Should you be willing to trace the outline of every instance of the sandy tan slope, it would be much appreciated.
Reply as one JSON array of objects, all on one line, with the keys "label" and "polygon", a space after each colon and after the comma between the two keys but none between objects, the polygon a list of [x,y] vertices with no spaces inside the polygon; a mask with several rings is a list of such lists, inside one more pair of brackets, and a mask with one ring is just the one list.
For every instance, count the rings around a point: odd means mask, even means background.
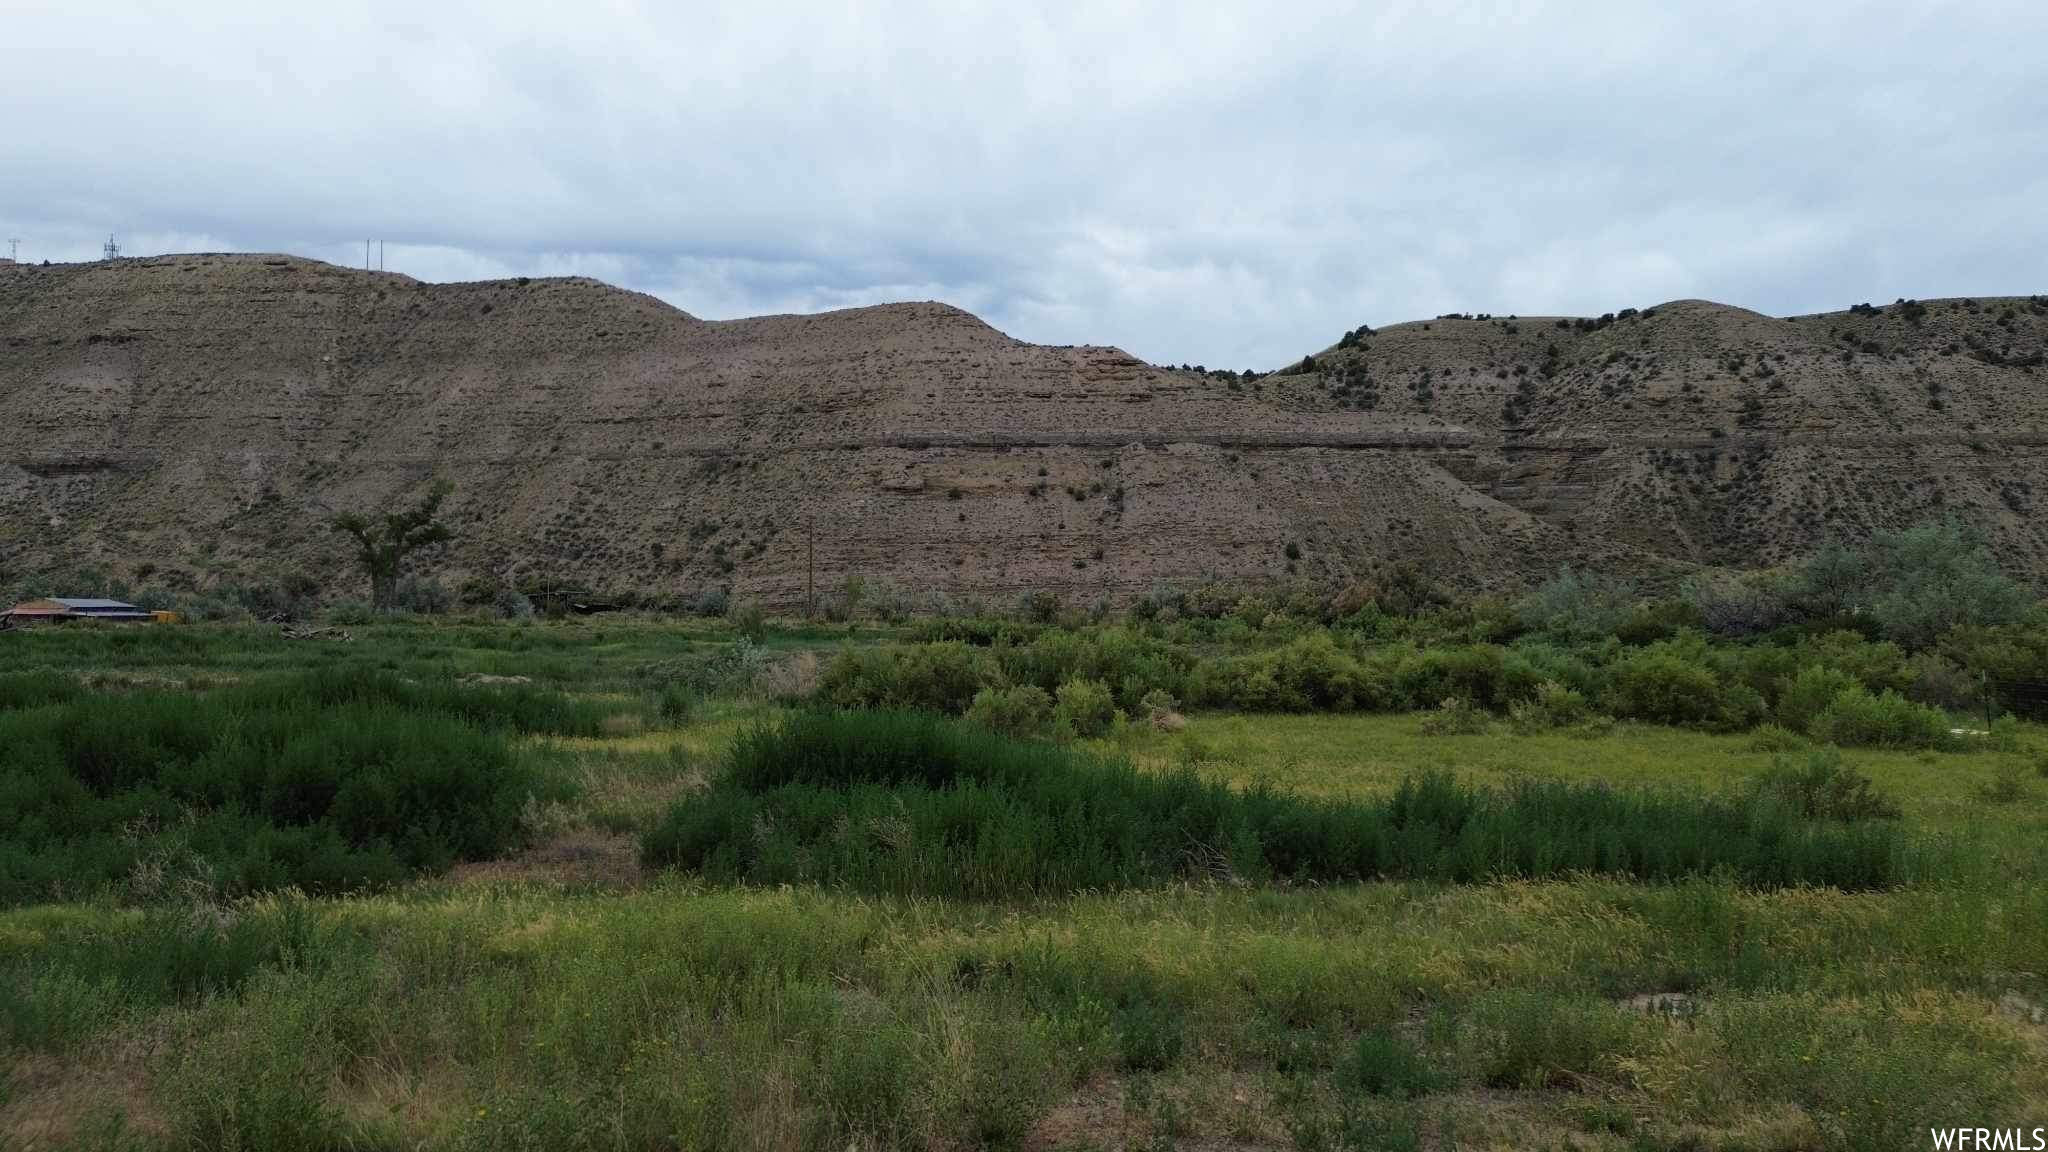
[{"label": "sandy tan slope", "polygon": [[670,595],[719,586],[781,606],[801,602],[812,553],[819,588],[836,590],[847,575],[959,600],[1049,587],[1080,601],[1217,576],[1336,582],[1403,559],[1462,586],[1514,586],[1570,560],[1665,576],[1703,564],[1763,564],[1803,552],[1831,531],[1853,536],[1953,509],[1988,532],[2008,567],[2038,580],[2048,559],[2033,499],[2048,495],[2048,299],[1948,301],[1783,319],[1692,300],[1601,323],[1528,317],[1445,319],[1392,326],[1317,352],[1313,368],[1250,381],[1149,366],[1111,347],[1040,347],[1012,340],[959,309],[928,303],[721,322],[700,321],[651,298],[581,279],[435,285],[282,257],[196,255],[0,272],[0,567],[15,574],[84,565],[131,573],[139,564],[205,581],[305,571],[343,589],[354,579],[324,517],[413,495],[438,475],[454,481],[459,540],[442,567],[450,580],[483,573]]}]

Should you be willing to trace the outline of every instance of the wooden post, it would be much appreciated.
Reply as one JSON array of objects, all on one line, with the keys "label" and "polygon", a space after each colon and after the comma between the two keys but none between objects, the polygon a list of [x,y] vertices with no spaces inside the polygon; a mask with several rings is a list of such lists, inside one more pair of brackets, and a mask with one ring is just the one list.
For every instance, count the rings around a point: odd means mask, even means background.
[{"label": "wooden post", "polygon": [[813,512],[807,516],[806,550],[807,554],[806,592],[806,620],[815,620],[815,517]]}]

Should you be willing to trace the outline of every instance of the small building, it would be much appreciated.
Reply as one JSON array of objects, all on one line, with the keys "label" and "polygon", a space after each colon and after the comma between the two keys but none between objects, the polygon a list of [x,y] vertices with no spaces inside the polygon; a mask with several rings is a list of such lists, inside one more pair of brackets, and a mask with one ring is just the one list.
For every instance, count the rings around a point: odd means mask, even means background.
[{"label": "small building", "polygon": [[16,605],[4,615],[9,623],[27,623],[81,619],[93,619],[124,622],[149,622],[158,619],[157,613],[124,602],[108,599],[59,597],[29,600]]}]

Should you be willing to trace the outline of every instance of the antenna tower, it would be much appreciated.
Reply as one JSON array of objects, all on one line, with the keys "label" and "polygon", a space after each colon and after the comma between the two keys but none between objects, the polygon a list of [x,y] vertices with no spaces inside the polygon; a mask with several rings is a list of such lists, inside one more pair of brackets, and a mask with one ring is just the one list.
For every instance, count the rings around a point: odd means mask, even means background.
[{"label": "antenna tower", "polygon": [[10,238],[7,242],[9,246],[9,257],[10,261],[18,261],[18,249],[21,241],[17,238]]},{"label": "antenna tower", "polygon": [[120,259],[121,251],[114,234],[110,233],[108,238],[103,247],[103,259],[110,261]]}]

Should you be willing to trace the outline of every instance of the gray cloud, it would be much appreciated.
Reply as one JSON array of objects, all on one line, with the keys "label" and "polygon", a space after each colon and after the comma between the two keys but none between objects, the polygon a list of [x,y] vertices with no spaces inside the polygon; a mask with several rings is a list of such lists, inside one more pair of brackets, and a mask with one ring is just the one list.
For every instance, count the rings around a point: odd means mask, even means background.
[{"label": "gray cloud", "polygon": [[0,91],[0,224],[31,259],[89,259],[112,229],[132,254],[183,249],[280,249],[352,264],[364,235],[385,237],[388,266],[434,280],[577,272],[652,292],[701,317],[822,309],[906,298],[944,298],[1032,341],[1118,344],[1152,360],[1270,368],[1351,328],[1449,311],[1592,312],[1698,295],[1778,313],[1840,307],[1862,299],[2048,290],[2048,68],[2040,51],[2048,10],[2036,3],[1885,5],[1810,2],[1685,4],[1079,5],[1048,15],[1014,4],[783,5],[342,3],[306,17],[298,5],[194,2],[179,6],[11,5],[8,82]]}]

